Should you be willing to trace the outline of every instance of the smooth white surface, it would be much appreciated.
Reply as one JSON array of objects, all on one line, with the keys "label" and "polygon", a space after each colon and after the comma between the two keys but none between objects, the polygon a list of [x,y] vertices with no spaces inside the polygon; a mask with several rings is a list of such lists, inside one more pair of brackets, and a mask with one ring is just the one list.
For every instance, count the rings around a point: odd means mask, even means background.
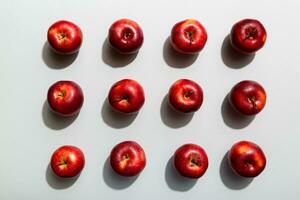
[{"label": "smooth white surface", "polygon": [[[108,1],[55,0],[33,1],[1,1],[0,16],[0,77],[0,111],[1,130],[0,135],[0,200],[81,199],[144,199],[148,200],[161,199],[241,199],[245,200],[262,199],[284,199],[295,200],[300,198],[299,185],[299,151],[299,105],[300,99],[299,90],[300,70],[299,41],[300,23],[299,0],[276,1],[266,0],[257,0],[247,1],[235,0],[219,1],[215,0],[159,1],[120,0]],[[268,32],[267,43],[251,62],[243,60],[230,59],[226,50],[222,51],[222,44],[233,23],[247,17],[256,18],[262,21]],[[260,145],[265,151],[268,161],[265,171],[250,183],[232,177],[222,164],[223,157],[234,142],[244,139],[251,140]],[[252,122],[233,119],[226,106],[222,108],[223,100],[233,85],[242,79],[252,79],[261,83],[266,89],[268,96],[267,106]],[[206,46],[194,62],[170,56],[166,40],[174,23],[185,18],[195,18],[200,20],[207,29],[209,38]],[[132,78],[137,80],[143,85],[146,95],[146,102],[142,110],[135,118],[124,119],[111,115],[104,103],[110,86],[121,78]],[[48,87],[56,81],[62,79],[70,79],[80,84],[85,94],[85,100],[82,110],[76,119],[61,121],[50,114],[44,104]],[[142,26],[145,37],[144,45],[134,60],[130,63],[128,58],[112,57],[105,43],[108,28],[113,21],[124,17],[134,19]],[[198,82],[204,90],[205,98],[202,108],[191,118],[178,119],[169,115],[166,105],[162,103],[170,85],[179,78],[189,78]],[[124,140],[135,140],[143,146],[147,155],[148,163],[142,174],[135,180],[123,180],[111,173],[105,162],[113,145]],[[84,34],[84,41],[78,57],[65,60],[52,55],[45,45],[47,28],[58,19],[66,19],[74,22],[80,26]],[[181,179],[169,169],[168,161],[177,147],[187,142],[197,143],[206,149],[210,163],[206,174],[195,183]],[[55,179],[46,169],[52,152],[62,144],[71,144],[79,147],[84,151],[86,158],[86,165],[80,177],[75,181],[62,182]],[[180,64],[190,66],[183,68],[171,67]],[[123,64],[128,64],[124,67],[115,67]]]}]

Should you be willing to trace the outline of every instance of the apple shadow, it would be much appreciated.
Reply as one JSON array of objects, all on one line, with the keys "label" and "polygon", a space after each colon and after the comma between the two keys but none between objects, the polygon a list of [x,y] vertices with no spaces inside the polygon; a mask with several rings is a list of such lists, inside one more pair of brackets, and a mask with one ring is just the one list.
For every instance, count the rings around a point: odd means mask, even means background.
[{"label": "apple shadow", "polygon": [[53,51],[52,48],[47,41],[46,41],[43,46],[42,53],[42,58],[44,62],[49,68],[54,69],[61,69],[65,68],[70,65],[74,62],[78,55],[78,52],[68,55],[61,55]]},{"label": "apple shadow", "polygon": [[165,169],[165,180],[169,188],[176,191],[180,191],[182,192],[190,190],[196,183],[198,179],[187,178],[179,174],[175,168],[173,162],[173,155],[168,161],[168,162]]},{"label": "apple shadow", "polygon": [[228,95],[227,94],[223,100],[221,108],[221,113],[223,120],[224,123],[228,126],[234,129],[241,129],[246,127],[255,119],[255,115],[251,116],[246,116],[239,113],[234,109],[232,107],[229,102],[228,97]]},{"label": "apple shadow", "polygon": [[103,167],[103,171],[102,175],[105,183],[106,183],[106,185],[113,189],[120,190],[127,188],[134,183],[139,176],[139,175],[128,177],[122,176],[116,173],[111,167],[110,162],[110,158],[108,157],[105,162],[104,166]]},{"label": "apple shadow", "polygon": [[184,54],[176,52],[170,43],[170,36],[165,40],[163,48],[163,57],[165,61],[170,67],[177,68],[185,68],[193,64],[196,60],[199,54]]},{"label": "apple shadow", "polygon": [[240,190],[246,188],[253,180],[253,178],[247,178],[237,175],[231,168],[228,162],[228,151],[224,156],[222,160],[220,165],[219,170],[220,177],[224,185],[228,188],[234,190]]},{"label": "apple shadow", "polygon": [[165,125],[171,128],[177,129],[185,126],[192,120],[194,113],[181,113],[177,111],[174,110],[169,103],[168,98],[168,93],[163,99],[162,103],[161,104],[160,113],[162,121]]},{"label": "apple shadow", "polygon": [[113,49],[109,43],[108,38],[106,38],[102,46],[102,59],[104,63],[114,68],[124,67],[134,61],[134,60],[137,56],[138,52],[131,54],[122,54]]},{"label": "apple shadow", "polygon": [[113,128],[119,129],[124,128],[128,126],[134,121],[138,114],[138,112],[136,113],[128,114],[119,112],[113,109],[109,103],[107,97],[102,106],[102,108],[101,113],[103,121],[109,126]]},{"label": "apple shadow", "polygon": [[55,130],[59,130],[63,129],[67,127],[75,121],[79,114],[79,113],[74,116],[68,117],[64,117],[60,116],[52,111],[46,99],[43,104],[42,111],[42,118],[45,125],[49,128]]},{"label": "apple shadow", "polygon": [[47,167],[45,176],[47,184],[54,189],[60,190],[68,188],[72,186],[76,181],[79,178],[80,174],[75,177],[71,178],[63,178],[59,177],[55,174],[53,172],[51,168],[50,163],[49,163]]},{"label": "apple shadow", "polygon": [[239,52],[231,46],[230,37],[228,34],[224,39],[222,44],[221,51],[221,55],[223,63],[228,67],[234,69],[239,69],[244,67],[251,63],[255,56],[255,54],[244,54]]}]

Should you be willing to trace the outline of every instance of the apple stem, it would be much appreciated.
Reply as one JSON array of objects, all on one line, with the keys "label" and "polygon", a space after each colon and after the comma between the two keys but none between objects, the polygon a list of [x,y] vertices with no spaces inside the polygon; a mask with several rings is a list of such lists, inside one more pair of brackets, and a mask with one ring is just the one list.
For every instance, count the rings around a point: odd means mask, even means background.
[{"label": "apple stem", "polygon": [[65,90],[61,90],[58,94],[59,97],[64,97],[66,95],[66,91]]},{"label": "apple stem", "polygon": [[192,30],[188,30],[190,31],[187,31],[187,36],[190,41],[190,45],[191,45],[193,41],[193,37],[194,33]]},{"label": "apple stem", "polygon": [[129,154],[126,154],[125,157],[126,161],[127,160],[130,158]]},{"label": "apple stem", "polygon": [[188,91],[190,92],[186,92],[184,95],[185,98],[189,98],[194,92],[192,91]]},{"label": "apple stem", "polygon": [[249,97],[248,100],[248,102],[252,104],[253,108],[256,108],[255,97]]},{"label": "apple stem", "polygon": [[63,166],[67,165],[67,161],[68,160],[64,159],[60,162],[59,166],[60,164],[62,166],[63,164]]},{"label": "apple stem", "polygon": [[199,164],[195,158],[192,158],[190,162],[192,163],[192,165],[200,166],[199,165]]}]

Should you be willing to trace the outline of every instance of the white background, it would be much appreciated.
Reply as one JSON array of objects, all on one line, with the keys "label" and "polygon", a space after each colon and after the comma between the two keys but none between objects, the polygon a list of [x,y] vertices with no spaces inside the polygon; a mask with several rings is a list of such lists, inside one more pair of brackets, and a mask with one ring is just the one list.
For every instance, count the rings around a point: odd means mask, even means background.
[{"label": "white background", "polygon": [[[250,1],[234,0],[219,1],[215,0],[157,1],[124,0],[102,1],[62,0],[24,1],[1,1],[0,16],[0,95],[0,196],[0,200],[81,199],[147,199],[210,199],[214,200],[225,199],[284,199],[295,200],[300,198],[299,185],[299,157],[299,123],[300,103],[299,86],[300,60],[299,42],[300,22],[299,1],[254,0]],[[224,155],[234,142],[245,139],[253,141],[261,146],[265,152],[268,162],[265,171],[258,177],[251,181],[238,178],[233,175],[223,160]],[[233,55],[227,45],[226,37],[233,23],[246,17],[257,18],[264,24],[268,32],[267,42],[264,48],[253,57],[242,58]],[[256,80],[263,85],[268,95],[267,104],[264,110],[253,119],[243,119],[236,116],[223,100],[234,84],[245,79]],[[197,18],[207,29],[209,38],[204,50],[196,57],[183,58],[173,54],[166,41],[174,23],[187,18]],[[73,80],[82,86],[86,100],[77,118],[63,120],[50,113],[45,102],[48,87],[53,83],[63,79]],[[109,110],[105,101],[110,85],[123,78],[132,78],[138,80],[144,87],[147,101],[138,115],[126,118],[116,115]],[[112,173],[106,161],[112,147],[123,140],[135,140],[143,146],[148,160],[145,170],[135,179],[123,179]],[[135,56],[121,57],[111,52],[105,41],[110,24],[122,17],[134,19],[143,27],[145,40],[140,52]],[[191,116],[178,116],[170,111],[164,99],[170,85],[179,78],[189,78],[198,82],[204,90],[205,99],[200,111]],[[48,49],[46,42],[46,33],[49,26],[58,19],[66,19],[74,22],[81,27],[84,34],[84,42],[78,55],[65,58],[56,56]],[[172,169],[169,160],[176,148],[187,142],[197,143],[206,149],[210,163],[206,174],[196,182],[180,178]],[[86,157],[86,166],[77,180],[62,181],[55,178],[47,168],[51,155],[55,149],[64,144],[76,145],[82,149]]]}]

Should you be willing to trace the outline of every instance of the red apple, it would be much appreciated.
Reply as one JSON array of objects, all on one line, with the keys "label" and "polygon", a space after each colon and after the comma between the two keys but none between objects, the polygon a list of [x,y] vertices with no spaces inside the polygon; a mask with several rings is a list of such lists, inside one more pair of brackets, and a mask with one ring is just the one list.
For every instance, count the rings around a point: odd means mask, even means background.
[{"label": "red apple", "polygon": [[112,150],[110,156],[110,163],[113,170],[120,175],[125,176],[134,176],[140,173],[144,168],[146,164],[146,157],[143,149],[140,145],[133,141],[125,141],[116,145]]},{"label": "red apple", "polygon": [[169,90],[169,102],[174,109],[181,112],[186,113],[194,112],[198,110],[201,106],[203,101],[203,92],[201,88],[196,82],[186,79],[182,79],[178,80],[173,84]]},{"label": "red apple", "polygon": [[64,178],[69,178],[77,176],[82,170],[83,169],[85,164],[85,160],[83,152],[78,148],[74,146],[62,146],[56,150],[53,154],[50,161],[53,172],[58,176]]},{"label": "red apple", "polygon": [[80,28],[78,26],[71,22],[63,20],[56,22],[49,27],[47,35],[48,41],[50,45],[53,49],[56,52],[62,54],[72,54],[77,52],[81,46],[83,38],[82,32]]},{"label": "red apple", "polygon": [[139,50],[143,43],[143,32],[141,28],[135,21],[128,19],[121,19],[119,20],[118,20],[112,24],[109,30],[108,38],[110,43],[112,47],[118,51],[119,53],[128,54],[136,53]]},{"label": "red apple", "polygon": [[264,27],[258,20],[252,19],[245,19],[240,21],[233,25],[232,30],[231,28],[230,38],[232,46],[241,53],[250,54],[254,53],[263,47],[266,41],[267,35],[266,31]]},{"label": "red apple", "polygon": [[233,87],[228,97],[229,97],[229,101],[232,107],[238,111],[239,112],[245,115],[254,115],[260,112],[264,107],[266,103],[266,93],[263,87],[258,83],[254,81],[246,80],[240,82]]},{"label": "red apple", "polygon": [[79,113],[84,101],[84,98],[83,93],[79,85],[72,81],[58,81],[51,86],[48,91],[47,98],[50,108],[56,113],[62,116],[68,117],[69,116],[73,116]]},{"label": "red apple", "polygon": [[118,111],[122,112],[123,113],[133,113],[138,112],[143,105],[145,100],[144,93],[144,91],[142,87],[137,81],[128,79],[123,79],[123,80],[116,82],[111,88],[109,92],[108,99],[111,106]]},{"label": "red apple", "polygon": [[207,39],[207,33],[205,29],[202,24],[198,21],[194,19],[188,19],[179,22],[174,25],[171,32],[171,41],[170,39],[171,44],[175,50],[181,53],[186,54],[194,54],[200,52],[204,47],[206,43]]},{"label": "red apple", "polygon": [[178,148],[174,154],[174,165],[178,172],[183,176],[190,178],[200,178],[206,171],[208,167],[208,158],[206,153],[204,149],[199,146],[195,144],[185,144]]},{"label": "red apple", "polygon": [[262,150],[258,145],[252,142],[246,141],[242,141],[235,143],[230,150],[228,154],[228,157],[229,163],[232,169],[239,175],[244,177],[248,177],[250,178],[258,176],[264,169],[266,165],[266,158],[263,151]]}]

